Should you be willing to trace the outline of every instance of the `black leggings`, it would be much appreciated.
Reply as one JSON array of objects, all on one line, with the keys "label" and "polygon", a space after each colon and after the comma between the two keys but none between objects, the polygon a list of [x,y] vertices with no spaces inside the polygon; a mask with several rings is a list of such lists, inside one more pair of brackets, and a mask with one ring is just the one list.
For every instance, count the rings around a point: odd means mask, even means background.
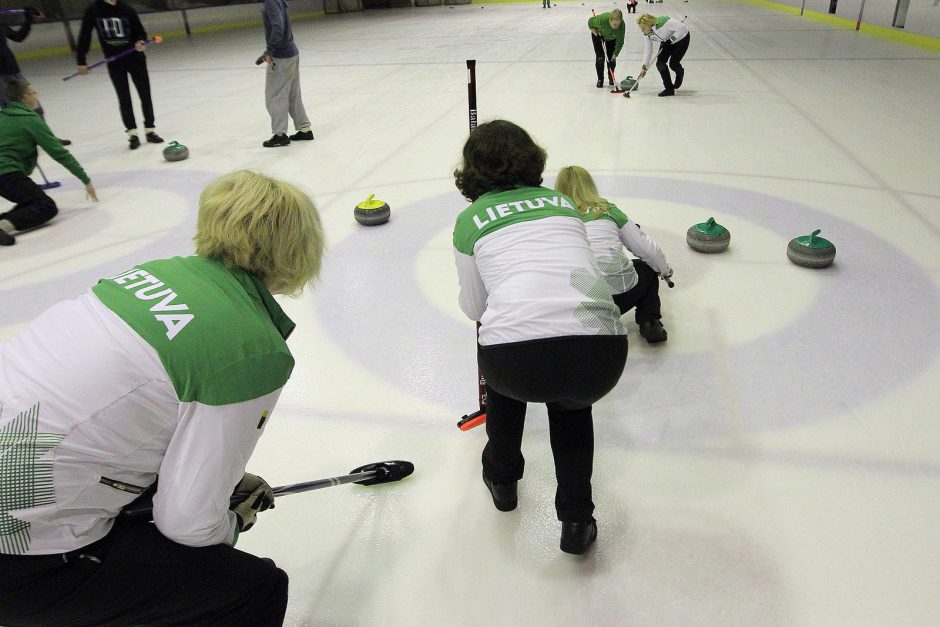
[{"label": "black leggings", "polygon": [[28,556],[0,555],[0,625],[112,626],[131,625],[231,625],[278,626],[283,623],[288,597],[288,576],[270,560],[260,558],[225,545],[190,547],[169,541],[151,523],[123,521],[116,524],[106,538],[66,555]]},{"label": "black leggings", "polygon": [[[657,57],[656,66],[661,75],[664,87],[667,89],[673,89],[682,83],[684,75],[684,69],[681,62],[688,48],[691,34],[687,34],[684,38],[675,43],[664,42],[660,45],[659,52]],[[676,80],[674,84],[668,68],[671,68],[676,74]]]},{"label": "black leggings", "polygon": [[14,172],[0,175],[0,196],[17,204],[7,212],[0,214],[0,220],[5,219],[10,221],[17,230],[23,230],[39,226],[51,220],[58,212],[56,204],[31,178],[20,172]]},{"label": "black leggings", "polygon": [[144,128],[154,128],[155,123],[146,58],[142,52],[134,52],[122,58],[111,62],[107,65],[110,78],[118,98],[121,116],[125,129],[130,130],[136,129],[137,125],[132,104],[128,80],[128,74],[134,84],[141,102],[141,106],[144,116]]},{"label": "black leggings", "polygon": [[613,55],[616,45],[616,40],[606,40],[599,35],[592,34],[592,41],[596,57],[596,70],[598,80],[603,80],[604,65],[605,59],[611,71],[615,71],[616,65],[616,60]]},{"label": "black leggings", "polygon": [[483,475],[494,482],[505,483],[519,480],[523,476],[524,462],[521,447],[527,402],[546,403],[557,483],[555,502],[557,518],[562,521],[591,521],[594,506],[591,494],[594,443],[593,438],[592,405],[608,393],[618,382],[625,365],[628,349],[626,336],[572,336],[480,347],[478,351],[480,371],[487,381],[486,426],[488,441],[482,455]]}]

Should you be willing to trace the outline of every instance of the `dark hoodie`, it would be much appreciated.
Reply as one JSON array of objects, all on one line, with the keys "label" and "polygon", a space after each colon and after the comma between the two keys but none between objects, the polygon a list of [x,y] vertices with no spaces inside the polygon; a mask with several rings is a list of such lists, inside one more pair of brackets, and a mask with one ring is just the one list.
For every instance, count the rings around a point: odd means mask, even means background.
[{"label": "dark hoodie", "polygon": [[87,65],[86,56],[90,46],[92,27],[96,31],[104,56],[109,57],[132,48],[137,41],[146,41],[147,35],[137,13],[132,7],[120,0],[113,6],[103,0],[95,0],[86,10],[83,17],[76,49],[77,65]]}]

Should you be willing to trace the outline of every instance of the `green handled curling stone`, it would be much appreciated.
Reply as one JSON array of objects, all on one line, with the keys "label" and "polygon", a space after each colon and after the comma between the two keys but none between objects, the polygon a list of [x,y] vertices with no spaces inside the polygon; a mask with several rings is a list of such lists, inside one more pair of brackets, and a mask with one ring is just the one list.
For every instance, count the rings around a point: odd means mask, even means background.
[{"label": "green handled curling stone", "polygon": [[800,266],[811,268],[823,268],[832,264],[836,254],[836,248],[831,242],[818,236],[821,230],[817,229],[807,236],[796,237],[789,242],[787,250],[787,257],[794,263]]},{"label": "green handled curling stone", "polygon": [[163,155],[166,160],[172,162],[179,161],[187,159],[189,155],[189,151],[187,147],[175,141],[171,141],[163,150]]},{"label": "green handled curling stone", "polygon": [[388,221],[390,217],[390,208],[388,204],[379,200],[373,200],[375,194],[372,194],[364,201],[358,204],[354,211],[354,216],[357,222],[366,226],[370,226],[382,224]]},{"label": "green handled curling stone", "polygon": [[723,226],[715,222],[715,218],[711,217],[704,223],[695,224],[688,229],[686,239],[688,245],[695,251],[705,253],[714,253],[721,252],[728,248],[730,241],[730,232]]}]

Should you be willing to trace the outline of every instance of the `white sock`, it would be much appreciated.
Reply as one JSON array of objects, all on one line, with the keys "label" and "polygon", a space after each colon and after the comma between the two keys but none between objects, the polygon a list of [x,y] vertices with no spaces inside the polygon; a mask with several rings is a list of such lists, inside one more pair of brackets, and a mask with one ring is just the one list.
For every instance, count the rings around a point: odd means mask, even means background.
[{"label": "white sock", "polygon": [[16,229],[14,225],[8,219],[0,220],[0,228],[10,234],[12,234]]}]

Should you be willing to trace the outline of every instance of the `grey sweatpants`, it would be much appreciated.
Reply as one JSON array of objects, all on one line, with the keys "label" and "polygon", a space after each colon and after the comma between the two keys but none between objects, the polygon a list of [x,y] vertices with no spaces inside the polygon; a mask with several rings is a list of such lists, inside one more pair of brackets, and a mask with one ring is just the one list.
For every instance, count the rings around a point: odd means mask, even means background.
[{"label": "grey sweatpants", "polygon": [[299,72],[299,54],[293,57],[284,59],[275,58],[273,64],[268,64],[265,87],[266,106],[271,119],[272,132],[286,134],[288,129],[288,114],[292,120],[297,131],[310,130],[310,123],[302,102]]}]

